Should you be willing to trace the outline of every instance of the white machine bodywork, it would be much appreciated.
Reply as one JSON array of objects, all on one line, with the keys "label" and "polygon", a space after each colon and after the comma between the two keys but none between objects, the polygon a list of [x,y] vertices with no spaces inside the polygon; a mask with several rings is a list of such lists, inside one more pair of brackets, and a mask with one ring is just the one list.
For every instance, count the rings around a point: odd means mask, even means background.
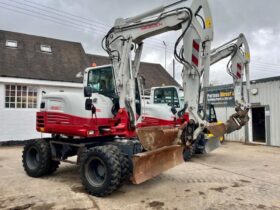
[{"label": "white machine bodywork", "polygon": [[[91,119],[92,115],[90,111],[85,110],[85,99],[83,93],[58,92],[56,93],[51,93],[43,95],[42,102],[45,103],[45,108],[41,108],[41,111],[54,112],[58,113],[57,112],[70,115],[76,117]],[[113,106],[113,104],[111,100],[107,97],[103,95],[96,93],[95,93],[93,97],[95,97],[98,101],[95,105],[97,110],[96,115],[96,117],[106,119],[111,119],[113,116],[112,112],[111,114],[111,109],[107,109]]]}]

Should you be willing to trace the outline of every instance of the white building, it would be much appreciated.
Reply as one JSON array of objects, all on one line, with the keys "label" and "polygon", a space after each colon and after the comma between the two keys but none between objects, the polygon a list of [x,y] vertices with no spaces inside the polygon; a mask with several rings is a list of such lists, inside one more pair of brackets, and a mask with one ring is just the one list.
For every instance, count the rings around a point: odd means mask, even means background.
[{"label": "white building", "polygon": [[27,79],[23,79],[7,77],[0,77],[0,118],[1,122],[0,127],[0,141],[23,140],[32,139],[42,137],[42,135],[36,131],[36,112],[40,106],[40,102],[41,98],[44,93],[60,91],[78,92],[82,92],[82,85],[77,83],[60,82],[46,81]]},{"label": "white building", "polygon": [[[270,78],[262,79],[251,82],[251,87],[250,98],[252,105],[251,118],[248,125],[239,131],[233,133],[229,135],[225,135],[227,140],[236,141],[255,143],[268,145],[273,146],[280,146],[280,81],[280,77],[274,77]],[[226,121],[230,115],[234,113],[234,109],[232,105],[234,101],[234,97],[227,97],[231,94],[221,94],[221,92],[228,93],[234,91],[230,85],[226,85],[224,86],[219,86],[211,88],[209,93],[208,98],[212,98],[212,102],[216,104],[216,108],[217,116],[220,121]],[[214,97],[215,93],[218,96],[217,94],[224,95],[225,97]],[[246,93],[245,86],[243,91]],[[212,94],[213,97],[209,96]]]},{"label": "white building", "polygon": [[[110,63],[109,59],[103,56],[91,55],[85,53],[82,45],[78,43],[24,34],[4,31],[0,31],[0,142],[7,141],[19,141],[42,137],[36,130],[36,112],[39,110],[42,94],[46,93],[59,91],[80,92],[83,94],[82,83],[82,79],[76,78],[76,74],[92,64],[93,62],[99,65],[104,65]],[[140,75],[145,78],[145,88],[149,88],[153,86],[160,86],[161,84],[178,86],[178,84],[165,70],[160,64],[141,63],[140,68]]]}]

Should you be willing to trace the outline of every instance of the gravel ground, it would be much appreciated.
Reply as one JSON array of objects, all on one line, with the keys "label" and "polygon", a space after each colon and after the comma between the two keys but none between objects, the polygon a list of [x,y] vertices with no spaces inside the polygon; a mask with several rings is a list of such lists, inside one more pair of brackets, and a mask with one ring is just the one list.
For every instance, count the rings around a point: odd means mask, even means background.
[{"label": "gravel ground", "polygon": [[280,209],[280,148],[261,146],[245,145],[238,143],[225,143],[222,147],[210,154],[196,157],[190,162],[182,164],[174,168],[151,180],[139,185],[126,184],[112,195],[105,198],[98,198],[88,195],[84,190],[80,183],[78,167],[74,165],[62,164],[60,168],[57,172],[50,176],[35,179],[29,177],[24,173],[21,162],[21,157],[22,147],[0,147],[0,209],[33,209],[37,210],[46,209],[95,209],[99,210],[136,209],[168,210],[203,209],[213,210],[218,209]]}]

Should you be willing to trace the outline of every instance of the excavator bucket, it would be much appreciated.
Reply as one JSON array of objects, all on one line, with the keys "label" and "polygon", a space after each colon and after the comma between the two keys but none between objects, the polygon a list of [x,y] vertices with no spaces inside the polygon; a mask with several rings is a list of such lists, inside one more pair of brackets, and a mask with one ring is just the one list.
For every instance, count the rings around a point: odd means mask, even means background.
[{"label": "excavator bucket", "polygon": [[183,146],[177,145],[171,145],[173,146],[168,146],[160,148],[155,150],[137,154],[133,156],[132,160],[133,162],[133,167],[132,182],[135,184],[139,184],[148,180],[160,174],[165,171],[178,165],[184,162],[183,155]]},{"label": "excavator bucket", "polygon": [[178,128],[163,126],[159,126],[157,127],[153,127],[141,128],[137,130],[138,137],[142,145],[147,151],[139,154],[135,154],[132,159],[133,163],[133,167],[132,182],[135,184],[139,184],[158,175],[167,170],[174,167],[180,163],[184,162],[183,157],[183,146],[179,145],[176,140],[179,132]]}]

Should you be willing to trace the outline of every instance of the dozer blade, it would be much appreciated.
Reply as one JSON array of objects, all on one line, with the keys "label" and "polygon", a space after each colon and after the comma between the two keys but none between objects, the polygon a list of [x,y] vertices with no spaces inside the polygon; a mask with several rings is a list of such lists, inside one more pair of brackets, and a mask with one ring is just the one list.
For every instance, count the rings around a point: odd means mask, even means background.
[{"label": "dozer blade", "polygon": [[183,157],[183,147],[179,145],[171,145],[173,146],[168,146],[164,147],[151,151],[149,151],[141,153],[134,155],[132,159],[133,163],[133,167],[132,182],[135,184],[139,184],[156,176],[167,170],[176,166],[184,162]]},{"label": "dozer blade", "polygon": [[137,135],[143,147],[147,150],[153,150],[166,146],[170,146],[176,144],[176,140],[178,133],[179,129],[177,128],[165,126],[156,126],[152,127],[148,127],[142,128],[137,129]]},{"label": "dozer blade", "polygon": [[209,153],[221,146],[221,144],[220,137],[211,137],[213,138],[209,138],[206,143],[205,146],[205,153]]}]

